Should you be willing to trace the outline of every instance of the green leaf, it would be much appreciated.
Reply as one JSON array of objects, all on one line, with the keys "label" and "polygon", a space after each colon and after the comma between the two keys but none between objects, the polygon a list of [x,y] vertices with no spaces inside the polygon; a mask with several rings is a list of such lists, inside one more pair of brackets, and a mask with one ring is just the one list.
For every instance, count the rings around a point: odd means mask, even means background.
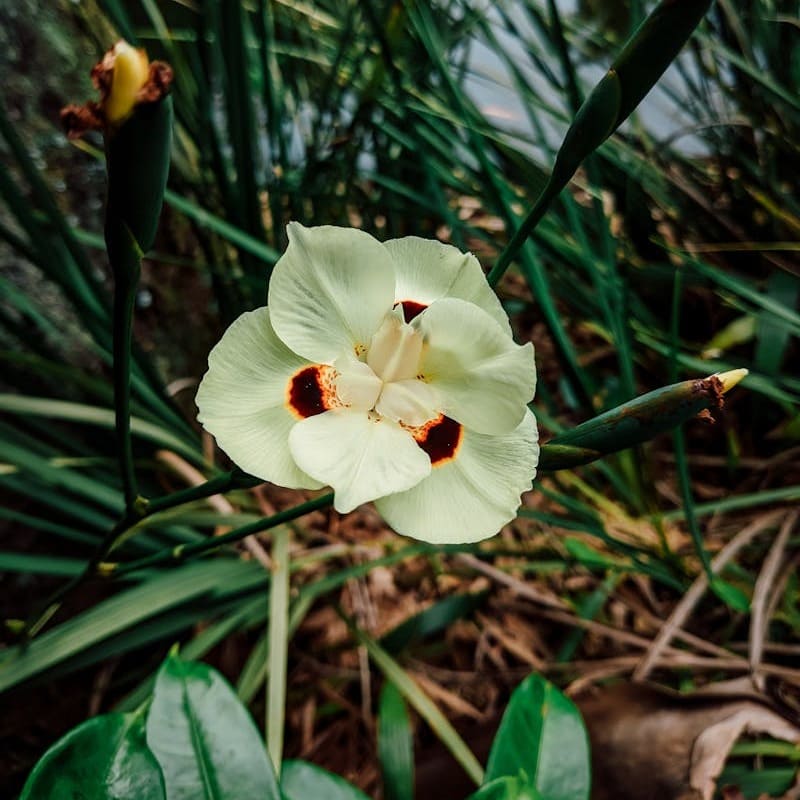
[{"label": "green leaf", "polygon": [[513,258],[544,215],[551,203],[565,187],[583,160],[598,148],[626,119],[655,84],[686,42],[708,9],[712,0],[662,0],[627,42],[623,50],[578,110],[558,152],[551,176],[532,207],[488,275],[489,285],[496,285]]},{"label": "green leaf", "polygon": [[76,727],[49,749],[35,767],[24,787],[20,800],[149,800],[164,800],[166,796],[163,776],[157,760],[146,745],[143,720],[140,714],[122,714],[114,713],[93,718]]},{"label": "green leaf", "polygon": [[712,0],[662,0],[629,39],[623,50],[610,68],[617,73],[621,88],[621,104],[618,111],[617,126],[623,122],[651,89],[677,55],[711,6]]},{"label": "green leaf", "polygon": [[343,778],[307,762],[299,760],[288,760],[283,763],[281,786],[281,791],[285,800],[369,800],[366,795]]},{"label": "green leaf", "polygon": [[207,665],[197,662],[185,662],[171,655],[163,664],[157,677],[147,721],[147,741],[163,770],[169,800],[281,800],[275,776],[259,733],[249,714],[223,677]]},{"label": "green leaf", "polygon": [[750,599],[744,591],[738,587],[727,582],[719,577],[715,577],[710,583],[710,587],[714,593],[728,606],[735,611],[742,613],[747,613],[750,609]]},{"label": "green leaf", "polygon": [[517,777],[522,771],[528,775],[533,786],[546,800],[588,800],[590,787],[590,761],[588,739],[580,714],[572,702],[541,676],[534,674],[524,680],[514,692],[503,717],[491,750],[486,771],[486,782],[505,776]]},{"label": "green leaf", "polygon": [[[56,668],[73,668],[76,658],[83,665],[94,663],[102,657],[96,650],[105,643],[117,643],[116,652],[123,652],[134,644],[118,642],[121,636],[136,638],[145,632],[148,626],[166,618],[169,611],[177,613],[188,608],[195,620],[210,603],[221,602],[221,596],[233,587],[239,592],[262,591],[268,577],[257,564],[230,559],[217,559],[213,562],[191,564],[151,578],[141,584],[125,590],[38,636],[24,647],[20,645],[4,650],[0,655],[0,693],[24,681],[39,677]],[[187,627],[194,620],[184,619],[181,627]],[[176,632],[173,628],[169,635],[174,636]]]},{"label": "green leaf", "polygon": [[384,779],[384,797],[388,800],[414,800],[414,768],[413,737],[406,705],[401,694],[392,682],[386,682],[381,692],[378,722],[378,752]]},{"label": "green leaf", "polygon": [[430,698],[411,677],[376,641],[354,626],[350,625],[351,630],[360,644],[366,648],[370,657],[387,679],[393,683],[409,703],[425,721],[477,786],[483,783],[484,772],[476,757],[452,725]]},{"label": "green leaf", "polygon": [[383,648],[392,654],[396,654],[410,644],[446,629],[456,620],[468,616],[485,601],[487,592],[452,595],[439,601],[395,627],[381,638],[380,643]]},{"label": "green leaf", "polygon": [[504,776],[485,783],[480,789],[468,797],[467,800],[542,800],[542,797],[523,775],[518,776]]}]

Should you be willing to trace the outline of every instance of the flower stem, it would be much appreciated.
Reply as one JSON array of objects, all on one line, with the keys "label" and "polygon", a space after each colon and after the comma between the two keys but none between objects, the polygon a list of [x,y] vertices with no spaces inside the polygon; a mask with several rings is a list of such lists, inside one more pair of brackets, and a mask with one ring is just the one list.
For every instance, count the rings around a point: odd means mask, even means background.
[{"label": "flower stem", "polygon": [[123,484],[126,512],[130,515],[139,500],[138,490],[133,461],[132,441],[130,429],[130,399],[132,328],[136,291],[141,271],[139,250],[131,238],[128,247],[117,249],[113,258],[115,262],[122,260],[125,264],[111,263],[115,278],[113,325],[113,375],[116,437],[117,441],[117,452]]},{"label": "flower stem", "polygon": [[486,277],[490,286],[495,287],[503,276],[516,255],[544,215],[553,200],[559,193],[561,187],[554,187],[552,181],[548,181],[532,208],[514,233]]},{"label": "flower stem", "polygon": [[131,513],[126,513],[111,529],[99,544],[83,571],[58,589],[46,600],[38,614],[27,621],[22,630],[22,635],[27,639],[34,637],[38,632],[60,608],[65,598],[95,575],[98,567],[127,532],[142,520],[156,513],[170,509],[189,502],[229,491],[236,488],[248,488],[258,484],[260,480],[235,469],[209,480],[202,484],[179,491],[151,501],[141,500]]},{"label": "flower stem", "polygon": [[289,626],[290,555],[289,550],[291,531],[287,526],[282,526],[273,531],[272,576],[270,588],[269,613],[269,638],[266,718],[265,722],[267,750],[273,764],[276,775],[280,779],[283,748],[285,713]]},{"label": "flower stem", "polygon": [[256,533],[264,531],[294,520],[311,512],[329,506],[333,500],[333,493],[329,493],[273,515],[233,530],[223,535],[201,542],[179,545],[173,548],[167,548],[151,556],[125,563],[100,563],[97,568],[97,574],[103,577],[115,577],[143,569],[171,563],[178,563],[191,556],[203,555],[217,550],[226,545],[234,543]]}]

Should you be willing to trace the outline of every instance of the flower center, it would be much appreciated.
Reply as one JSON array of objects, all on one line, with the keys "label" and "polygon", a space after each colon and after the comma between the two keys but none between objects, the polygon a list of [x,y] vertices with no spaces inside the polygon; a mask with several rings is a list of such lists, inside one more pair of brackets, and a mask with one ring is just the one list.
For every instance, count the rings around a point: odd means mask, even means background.
[{"label": "flower center", "polygon": [[423,347],[423,337],[417,330],[393,313],[388,315],[379,329],[373,336],[367,353],[367,364],[380,379],[386,383],[416,378]]},{"label": "flower center", "polygon": [[366,349],[366,363],[353,354],[337,359],[331,366],[313,365],[305,368],[294,375],[289,384],[288,407],[300,419],[342,406],[361,411],[372,412],[410,428],[416,429],[440,417],[437,392],[419,377],[419,368],[424,344],[422,334],[415,328],[405,322],[399,312],[388,315]]},{"label": "flower center", "polygon": [[416,427],[438,416],[435,392],[417,376],[423,348],[423,335],[404,321],[399,314],[394,313],[387,316],[380,328],[373,336],[367,350],[366,363],[350,357],[337,360],[333,366],[339,374],[337,381],[337,394],[342,403],[350,407],[374,412],[393,421]]}]

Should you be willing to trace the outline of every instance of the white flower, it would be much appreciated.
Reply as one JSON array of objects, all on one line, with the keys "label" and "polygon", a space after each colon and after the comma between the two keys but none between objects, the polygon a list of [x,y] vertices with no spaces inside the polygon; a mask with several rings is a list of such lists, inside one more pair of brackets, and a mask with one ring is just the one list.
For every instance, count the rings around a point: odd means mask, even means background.
[{"label": "white flower", "polygon": [[197,392],[198,418],[232,460],[248,473],[282,486],[314,489],[328,484],[335,490],[334,508],[345,513],[370,500],[397,532],[435,543],[470,542],[491,536],[514,517],[523,491],[530,489],[539,455],[536,421],[527,407],[536,387],[533,345],[515,345],[506,314],[488,285],[476,258],[444,244],[411,236],[381,243],[360,230],[331,227],[306,228],[290,222],[288,250],[276,264],[269,287],[268,307],[243,314],[226,332],[209,356],[209,368]]}]

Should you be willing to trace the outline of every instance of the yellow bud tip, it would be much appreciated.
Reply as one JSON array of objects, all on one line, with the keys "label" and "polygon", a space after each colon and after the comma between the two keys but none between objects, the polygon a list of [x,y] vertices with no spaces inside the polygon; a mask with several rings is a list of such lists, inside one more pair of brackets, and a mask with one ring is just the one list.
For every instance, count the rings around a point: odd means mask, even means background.
[{"label": "yellow bud tip", "polygon": [[722,373],[718,373],[713,376],[719,380],[722,386],[721,390],[723,394],[728,392],[733,388],[748,375],[749,371],[744,368],[727,371]]},{"label": "yellow bud tip", "polygon": [[123,40],[119,40],[115,45],[112,52],[113,63],[110,89],[104,103],[104,108],[106,119],[109,124],[115,125],[121,122],[131,114],[136,103],[137,95],[148,80],[149,70],[149,62],[146,52],[142,49],[135,48]]}]

